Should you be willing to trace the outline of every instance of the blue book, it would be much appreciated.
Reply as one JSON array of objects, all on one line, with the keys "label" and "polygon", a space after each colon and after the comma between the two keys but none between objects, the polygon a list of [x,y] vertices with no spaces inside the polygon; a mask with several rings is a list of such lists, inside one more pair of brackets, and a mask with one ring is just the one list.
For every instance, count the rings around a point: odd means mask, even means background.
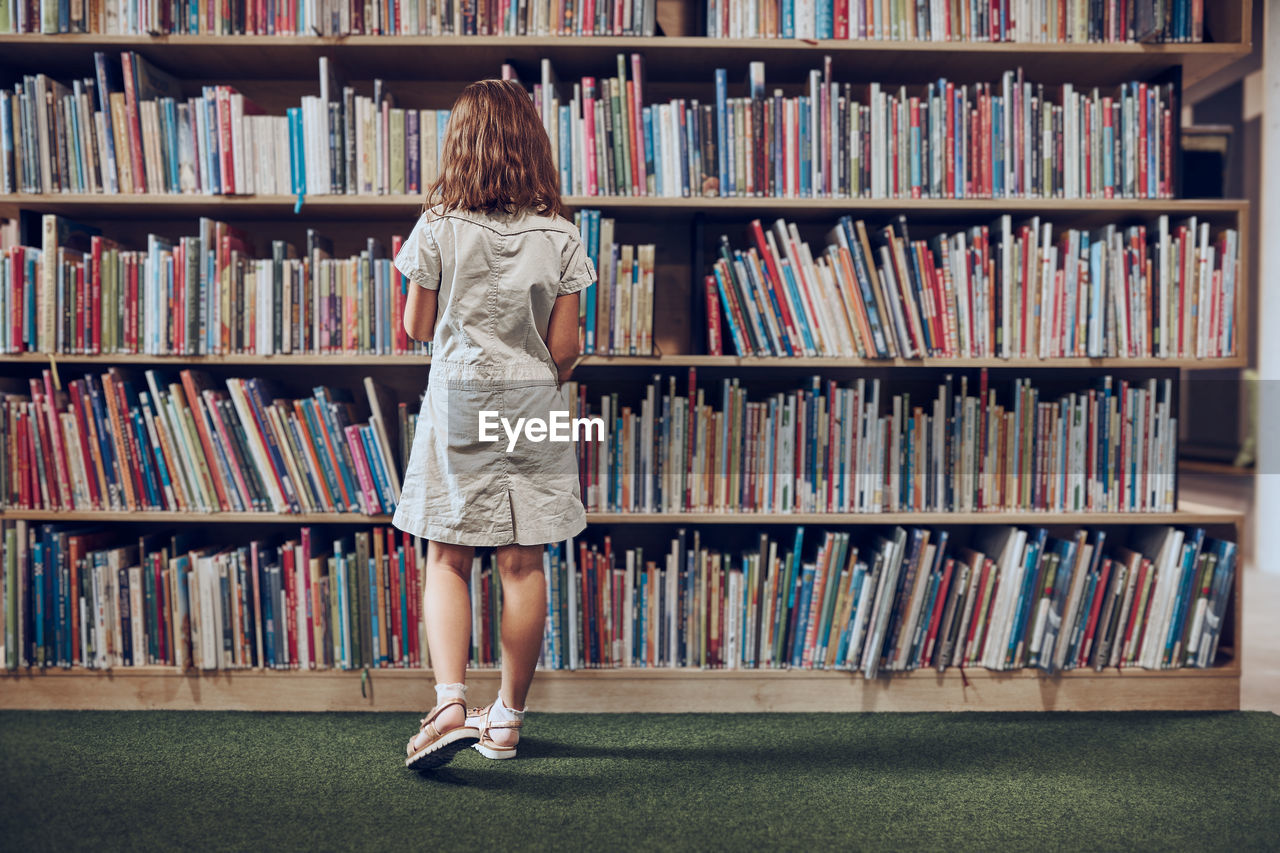
[{"label": "blue book", "polygon": [[381,458],[372,439],[372,429],[368,427],[358,427],[358,434],[378,501],[383,511],[389,511],[388,507],[393,506],[393,502],[390,502],[390,489],[381,462]]},{"label": "blue book", "polygon": [[[719,67],[715,72],[716,118],[717,134],[717,148],[720,195],[729,195],[730,180],[729,169],[729,150],[727,104],[727,70]],[[792,1],[784,0],[784,6]]]},{"label": "blue book", "polygon": [[1173,656],[1176,645],[1181,641],[1187,612],[1194,595],[1194,586],[1199,558],[1205,535],[1203,528],[1196,528],[1187,535],[1183,547],[1180,583],[1173,608],[1169,631],[1166,640],[1163,660],[1165,664],[1174,663]]},{"label": "blue book", "polygon": [[782,0],[782,38],[795,38],[795,0]]},{"label": "blue book", "polygon": [[809,611],[812,598],[816,567],[813,563],[806,563],[802,565],[800,588],[797,597],[797,607],[794,613],[794,633],[792,638],[791,659],[791,666],[798,668],[802,666],[805,641],[809,622]]},{"label": "blue book", "polygon": [[290,160],[290,176],[291,192],[296,196],[305,196],[305,164],[302,133],[301,112],[301,107],[291,107],[286,110],[289,138]]},{"label": "blue book", "polygon": [[816,347],[810,329],[810,324],[793,271],[788,260],[783,259],[781,265],[781,273],[795,309],[794,321],[800,331],[806,353],[816,353]]},{"label": "blue book", "polygon": [[655,143],[653,131],[653,119],[650,107],[645,106],[641,111],[645,163],[648,180],[654,181],[654,186],[647,189],[651,191],[656,191],[658,186],[658,179],[656,164],[656,156],[654,148]]},{"label": "blue book", "polygon": [[558,155],[561,191],[562,195],[571,195],[573,190],[572,175],[572,158],[573,154],[571,118],[571,108],[567,105],[560,105],[558,119],[558,128],[559,150]]},{"label": "blue book", "polygon": [[373,557],[369,557],[364,568],[368,575],[369,581],[369,609],[371,617],[371,636],[372,648],[367,658],[376,666],[381,662],[385,661],[385,650],[380,649],[380,616],[379,609],[376,605],[377,599],[377,591],[380,585],[378,577],[378,568]]},{"label": "blue book", "polygon": [[1041,558],[1047,538],[1047,530],[1041,528],[1036,531],[1034,540],[1028,536],[1026,566],[1017,602],[1014,620],[1006,656],[1006,663],[1014,663],[1019,644],[1024,640],[1028,621],[1033,607],[1033,602],[1042,564]]},{"label": "blue book", "polygon": [[[600,243],[600,210],[586,210],[583,217],[587,227],[587,236],[586,248],[598,275],[601,248]],[[585,332],[586,343],[584,351],[590,353],[595,351],[596,344],[597,286],[591,285],[586,288],[584,294],[586,327]]]},{"label": "blue book", "polygon": [[819,39],[834,39],[834,3],[829,0],[818,0],[816,7],[815,36]]},{"label": "blue book", "polygon": [[813,195],[813,183],[811,153],[811,139],[812,129],[810,125],[810,99],[804,95],[798,97],[798,127],[799,177],[799,194],[803,197],[809,197]]},{"label": "blue book", "polygon": [[177,112],[177,105],[175,99],[167,97],[160,99],[158,106],[161,112],[164,129],[163,139],[166,144],[166,157],[168,169],[169,192],[176,193],[180,192],[180,176],[179,171],[180,155],[178,143],[178,132],[179,126]]},{"label": "blue book", "polygon": [[[394,556],[398,582],[400,613],[408,615],[409,611],[407,602],[408,598],[405,557],[405,549],[401,548]],[[409,633],[415,626],[407,626],[402,622],[400,641],[400,650],[401,660],[407,665],[410,653]]]},{"label": "blue book", "polygon": [[715,277],[725,320],[729,328],[730,335],[735,349],[739,355],[751,355],[751,350],[745,342],[742,331],[738,326],[728,298],[728,289],[729,285],[725,280],[723,268],[718,265],[712,268]]}]

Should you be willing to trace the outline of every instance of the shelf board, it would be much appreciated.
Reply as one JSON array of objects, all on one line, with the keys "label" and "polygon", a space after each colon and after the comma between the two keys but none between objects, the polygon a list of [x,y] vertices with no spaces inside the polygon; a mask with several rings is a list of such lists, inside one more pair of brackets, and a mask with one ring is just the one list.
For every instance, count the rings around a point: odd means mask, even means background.
[{"label": "shelf board", "polygon": [[[924,199],[687,197],[567,196],[564,203],[574,208],[595,208],[617,213],[707,214],[741,218],[773,214],[796,218],[832,217],[841,214],[911,214],[916,218],[994,217],[1005,213],[1101,219],[1110,216],[1242,216],[1249,202],[1232,199]],[[201,216],[244,219],[261,218],[287,219],[294,216],[296,197],[281,195],[246,196],[161,194],[18,194],[0,196],[0,211],[25,209],[91,219],[138,219]],[[422,206],[421,195],[327,195],[306,197],[297,216],[309,219],[361,219],[410,220]]]},{"label": "shelf board", "polygon": [[[1085,358],[1039,359],[961,358],[884,359],[805,357],[750,357],[673,354],[657,356],[586,356],[579,364],[580,368],[644,367],[656,370],[693,367],[712,369],[772,370],[783,369],[817,370],[895,368],[964,369],[984,368],[1018,370],[1047,369],[1218,369],[1244,366],[1244,357],[1212,359],[1176,358]],[[264,367],[278,366],[357,367],[428,366],[430,356],[410,354],[383,355],[373,354],[286,354],[158,355],[122,353],[100,355],[22,353],[0,355],[0,363],[7,363],[100,365],[226,365]]]},{"label": "shelf board", "polygon": [[536,79],[539,59],[552,58],[561,79],[608,72],[618,52],[643,52],[647,61],[647,77],[655,81],[703,81],[709,86],[714,68],[729,67],[731,80],[742,80],[747,62],[763,59],[773,82],[796,82],[830,54],[837,80],[855,82],[884,78],[890,82],[925,82],[949,71],[967,81],[991,78],[1005,70],[1028,65],[1036,81],[1102,85],[1129,79],[1145,79],[1173,66],[1183,66],[1184,85],[1191,85],[1250,52],[1248,42],[1143,44],[1013,43],[788,39],[716,39],[697,36],[656,37],[454,36],[157,36],[78,34],[51,35],[7,34],[0,37],[0,51],[4,64],[45,72],[82,73],[94,51],[134,50],[191,80],[221,76],[314,80],[319,56],[336,56],[353,79],[411,79],[419,76],[426,56],[437,78],[467,80],[496,75],[503,62],[512,62],[525,80]]},{"label": "shelf board", "polygon": [[1179,474],[1209,475],[1252,478],[1257,472],[1255,467],[1242,467],[1228,463],[1197,459],[1184,459],[1178,459]]},{"label": "shelf board", "polygon": [[[1239,707],[1240,665],[1233,659],[1225,665],[1209,669],[1150,671],[1140,669],[1076,670],[1049,676],[1035,669],[1000,672],[952,668],[942,674],[926,669],[865,680],[859,673],[807,670],[611,669],[539,672],[534,681],[529,701],[541,712],[897,711],[954,710],[1233,710]],[[160,666],[96,671],[78,669],[22,670],[0,673],[0,708],[272,710],[305,711],[371,710],[417,712],[432,705],[430,670],[372,669],[364,696],[359,672],[325,670],[290,672],[243,670],[195,673]],[[500,673],[492,669],[469,670],[468,682],[483,693],[497,688]]]},{"label": "shelf board", "polygon": [[[643,513],[587,512],[588,523],[602,525],[814,525],[837,526],[895,525],[911,526],[1013,524],[1036,525],[1095,525],[1114,524],[1137,525],[1173,524],[1188,525],[1236,525],[1244,521],[1241,514],[1206,506],[1186,505],[1174,512],[1162,513],[1016,512],[888,513],[789,513],[699,512]],[[291,514],[244,512],[201,513],[170,511],[70,511],[9,509],[0,512],[0,520],[26,520],[36,522],[187,522],[227,524],[388,524],[391,516],[383,515],[370,516],[357,513],[311,513]]]}]

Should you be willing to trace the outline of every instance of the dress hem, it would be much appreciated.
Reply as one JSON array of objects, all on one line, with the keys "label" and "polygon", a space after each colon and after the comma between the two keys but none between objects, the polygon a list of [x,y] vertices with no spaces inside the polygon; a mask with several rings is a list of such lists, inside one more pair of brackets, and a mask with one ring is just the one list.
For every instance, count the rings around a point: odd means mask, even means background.
[{"label": "dress hem", "polygon": [[498,547],[515,544],[525,546],[546,545],[564,541],[580,534],[587,526],[585,518],[574,523],[553,527],[542,527],[520,530],[518,536],[513,533],[504,537],[459,531],[455,524],[448,520],[440,521],[430,517],[423,519],[405,520],[397,513],[392,520],[392,527],[426,540],[467,547]]}]

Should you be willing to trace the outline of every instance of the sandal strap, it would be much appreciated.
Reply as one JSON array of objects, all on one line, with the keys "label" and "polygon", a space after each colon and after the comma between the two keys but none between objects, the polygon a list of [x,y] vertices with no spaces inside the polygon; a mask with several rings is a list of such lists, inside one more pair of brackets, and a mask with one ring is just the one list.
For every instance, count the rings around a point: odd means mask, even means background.
[{"label": "sandal strap", "polygon": [[[457,705],[463,707],[465,715],[466,710],[465,701],[459,698],[448,698],[431,710],[428,715],[420,720],[420,725],[421,729],[426,730],[435,719],[446,709],[452,706]],[[438,733],[432,737],[438,736]]]},{"label": "sandal strap", "polygon": [[486,720],[485,730],[492,729],[520,729],[524,720],[494,721],[491,722]]}]

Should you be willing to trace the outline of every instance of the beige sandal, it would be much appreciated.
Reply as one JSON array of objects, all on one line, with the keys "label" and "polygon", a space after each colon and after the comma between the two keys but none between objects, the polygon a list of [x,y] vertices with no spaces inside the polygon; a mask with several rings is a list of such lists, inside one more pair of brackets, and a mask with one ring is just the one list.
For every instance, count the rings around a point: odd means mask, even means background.
[{"label": "beige sandal", "polygon": [[493,702],[488,707],[468,709],[466,723],[479,731],[479,741],[474,744],[474,749],[487,758],[498,760],[516,758],[518,744],[500,745],[489,735],[491,729],[518,729],[522,727],[523,720],[503,721],[490,721],[489,716],[493,707]]},{"label": "beige sandal", "polygon": [[[434,722],[446,708],[456,705],[466,710],[465,702],[458,698],[450,698],[443,701],[421,720],[419,733],[410,739],[406,748],[406,767],[415,770],[431,769],[447,763],[460,751],[475,743],[480,736],[479,730],[466,724],[440,733]],[[425,742],[420,740],[425,733]]]}]

